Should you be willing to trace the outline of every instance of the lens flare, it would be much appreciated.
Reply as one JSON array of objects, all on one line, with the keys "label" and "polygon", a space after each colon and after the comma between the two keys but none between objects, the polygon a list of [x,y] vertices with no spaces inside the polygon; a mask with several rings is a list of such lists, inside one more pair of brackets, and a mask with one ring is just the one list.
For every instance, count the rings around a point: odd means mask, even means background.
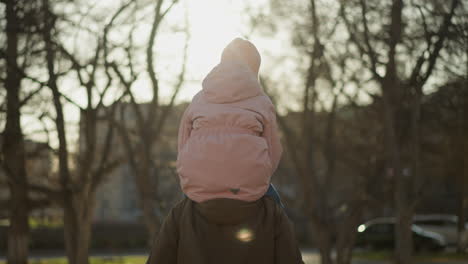
[{"label": "lens flare", "polygon": [[360,233],[365,231],[366,227],[365,225],[360,225],[358,228],[358,232],[360,232]]},{"label": "lens flare", "polygon": [[237,239],[241,241],[246,243],[252,241],[254,239],[254,235],[252,231],[250,229],[246,228],[243,228],[239,230],[236,235]]}]

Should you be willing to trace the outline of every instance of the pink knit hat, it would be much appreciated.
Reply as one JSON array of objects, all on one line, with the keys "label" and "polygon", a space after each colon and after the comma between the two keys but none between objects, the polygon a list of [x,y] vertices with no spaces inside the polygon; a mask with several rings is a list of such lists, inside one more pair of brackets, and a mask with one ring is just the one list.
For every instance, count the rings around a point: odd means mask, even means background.
[{"label": "pink knit hat", "polygon": [[258,75],[261,62],[261,57],[257,49],[254,44],[247,40],[240,38],[236,38],[230,42],[224,49],[221,57],[221,61],[230,61],[234,60],[241,61],[247,64],[252,71],[257,75]]}]

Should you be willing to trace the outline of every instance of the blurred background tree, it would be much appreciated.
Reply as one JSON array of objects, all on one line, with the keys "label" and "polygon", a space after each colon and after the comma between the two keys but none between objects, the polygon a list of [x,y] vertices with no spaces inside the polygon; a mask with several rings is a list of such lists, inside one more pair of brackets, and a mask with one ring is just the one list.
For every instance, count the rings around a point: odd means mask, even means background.
[{"label": "blurred background tree", "polygon": [[449,213],[458,215],[458,251],[465,252],[464,236],[468,211],[467,139],[468,119],[468,13],[466,1],[384,0],[288,1],[268,0],[239,5],[239,10],[228,10],[226,14],[243,13],[236,25],[237,31],[221,36],[219,32],[230,31],[226,16],[214,16],[223,8],[214,3],[180,0],[133,0],[113,2],[85,0],[44,0],[24,1],[2,0],[0,4],[2,33],[0,37],[0,104],[1,143],[0,204],[1,217],[8,217],[8,263],[26,263],[30,245],[41,243],[30,239],[31,218],[37,219],[38,207],[47,215],[57,216],[63,224],[63,243],[69,263],[88,263],[89,249],[112,235],[104,232],[111,222],[141,236],[141,232],[121,222],[144,224],[147,235],[134,241],[150,241],[170,207],[181,197],[175,167],[178,122],[190,95],[199,90],[201,79],[219,58],[215,56],[230,39],[238,35],[248,36],[259,48],[263,57],[261,80],[263,87],[276,102],[285,155],[273,179],[287,204],[286,209],[300,231],[303,242],[319,248],[322,263],[350,263],[360,223],[378,216],[396,216],[395,255],[397,263],[411,263],[413,241],[411,228],[415,213]]}]

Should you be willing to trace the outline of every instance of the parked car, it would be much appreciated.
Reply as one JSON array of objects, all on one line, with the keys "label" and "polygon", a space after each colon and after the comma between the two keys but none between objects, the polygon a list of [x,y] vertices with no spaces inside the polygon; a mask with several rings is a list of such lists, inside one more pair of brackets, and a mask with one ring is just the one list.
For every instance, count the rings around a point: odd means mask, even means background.
[{"label": "parked car", "polygon": [[413,223],[420,225],[424,225],[443,226],[456,226],[458,221],[458,220],[457,216],[453,215],[441,214],[431,214],[429,215],[415,215],[413,219]]},{"label": "parked car", "polygon": [[[364,247],[374,249],[394,249],[395,237],[394,233],[395,227],[395,218],[378,218],[362,224],[358,228],[358,234],[356,244],[359,247]],[[413,234],[414,249],[417,251],[439,251],[445,249],[447,245],[445,238],[441,235],[423,228],[414,224],[411,227]]]},{"label": "parked car", "polygon": [[[439,234],[443,236],[446,240],[449,246],[455,246],[457,242],[458,234],[458,217],[454,215],[440,214],[432,214],[430,215],[415,215],[413,219],[413,223],[425,229]],[[465,223],[465,229],[468,230],[468,223]],[[468,232],[465,232],[464,236],[468,236]],[[468,240],[466,237],[465,240]]]}]

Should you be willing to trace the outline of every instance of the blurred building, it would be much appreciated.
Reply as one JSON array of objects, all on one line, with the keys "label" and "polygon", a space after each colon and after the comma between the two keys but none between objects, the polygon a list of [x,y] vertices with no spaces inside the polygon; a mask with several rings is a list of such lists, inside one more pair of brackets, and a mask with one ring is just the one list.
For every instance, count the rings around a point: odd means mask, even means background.
[{"label": "blurred building", "polygon": [[[46,186],[50,185],[53,178],[52,167],[52,152],[47,143],[38,142],[26,139],[24,143],[26,159],[26,171],[28,183]],[[0,201],[6,201],[10,198],[10,193],[7,181],[7,176],[2,168],[0,171]],[[30,193],[30,199],[42,199],[45,197],[37,193]],[[6,217],[6,212],[0,208],[0,218]],[[3,144],[3,138],[0,134],[0,149]]]},{"label": "blurred building", "polygon": [[[104,180],[97,189],[94,217],[94,222],[134,222],[139,221],[142,215],[139,205],[139,196],[133,172],[119,132],[115,129],[109,159],[118,158],[122,161],[117,167],[105,176]],[[177,152],[177,136],[179,121],[181,116],[187,105],[183,104],[174,107],[167,119],[166,124],[158,141],[154,145],[153,154],[157,172],[152,180],[156,181],[157,190],[155,190],[154,195],[160,209],[157,214],[164,214],[181,195],[175,171],[175,163]],[[136,126],[136,116],[132,105],[128,103],[121,103],[116,106],[115,115],[115,119],[129,131],[130,139],[136,143],[138,139],[135,132]],[[97,131],[98,153],[102,153],[102,150],[109,127],[109,123],[104,120],[99,121]],[[85,145],[83,140],[84,126],[83,120],[80,120],[80,151],[84,151]],[[143,115],[147,115],[150,104],[140,104],[139,106],[142,111]],[[85,118],[82,112],[81,119]]]}]

